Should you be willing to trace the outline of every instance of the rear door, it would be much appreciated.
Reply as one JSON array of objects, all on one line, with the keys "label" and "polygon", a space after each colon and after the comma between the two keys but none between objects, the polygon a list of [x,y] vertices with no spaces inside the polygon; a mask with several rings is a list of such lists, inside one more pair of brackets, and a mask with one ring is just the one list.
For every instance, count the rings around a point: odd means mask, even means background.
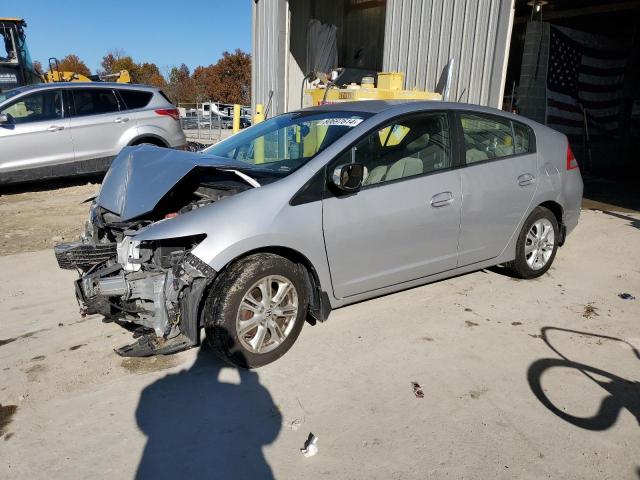
[{"label": "rear door", "polygon": [[424,277],[456,267],[461,201],[460,175],[454,164],[450,127],[452,119],[445,111],[412,115],[397,119],[364,138],[355,147],[355,151],[348,150],[329,165],[329,172],[338,165],[354,161],[364,164],[368,170],[368,176],[361,190],[354,194],[330,197],[323,199],[323,228],[334,293],[338,299]]},{"label": "rear door", "polygon": [[497,257],[505,248],[530,206],[537,186],[537,157],[533,132],[528,126],[498,116],[460,112],[458,125],[463,140],[461,147],[465,165],[461,169],[462,193],[463,197],[459,249],[459,266],[466,265]]},{"label": "rear door", "polygon": [[77,161],[94,160],[109,160],[118,154],[121,148],[121,139],[131,126],[129,112],[120,111],[120,105],[114,90],[110,88],[75,88],[71,90],[74,108],[70,122],[70,127],[75,149]]},{"label": "rear door", "polygon": [[63,103],[61,91],[57,89],[47,89],[18,98],[1,109],[0,113],[8,117],[8,123],[0,124],[0,173],[19,170],[27,168],[46,166],[70,162],[74,161],[74,152],[69,129],[69,120],[63,115]]}]

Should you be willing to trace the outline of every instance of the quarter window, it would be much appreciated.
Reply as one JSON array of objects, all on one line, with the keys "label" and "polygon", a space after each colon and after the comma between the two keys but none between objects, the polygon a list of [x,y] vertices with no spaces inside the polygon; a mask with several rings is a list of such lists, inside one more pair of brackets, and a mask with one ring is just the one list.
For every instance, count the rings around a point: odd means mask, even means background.
[{"label": "quarter window", "polygon": [[505,119],[469,114],[460,114],[464,138],[466,163],[470,164],[504,157],[532,152],[530,141],[530,129],[524,125]]},{"label": "quarter window", "polygon": [[[446,113],[429,113],[409,117],[394,122],[368,136],[355,146],[355,162],[363,164],[367,167],[368,175],[363,185],[372,185],[419,175],[452,167],[448,118]],[[348,163],[351,159],[351,150],[343,153],[342,163]]]},{"label": "quarter window", "polygon": [[73,91],[76,116],[82,116],[109,113],[119,111],[119,104],[113,91],[109,89],[102,89],[93,88],[89,89],[78,89]]},{"label": "quarter window", "polygon": [[33,94],[19,100],[7,107],[3,109],[0,113],[6,115],[11,123],[19,124],[42,121],[56,120],[62,118],[62,104],[60,91],[56,90],[51,90],[45,92]]},{"label": "quarter window", "polygon": [[151,92],[125,89],[120,89],[122,90],[118,90],[126,105],[127,109],[137,109],[146,107],[149,103],[153,95]]}]

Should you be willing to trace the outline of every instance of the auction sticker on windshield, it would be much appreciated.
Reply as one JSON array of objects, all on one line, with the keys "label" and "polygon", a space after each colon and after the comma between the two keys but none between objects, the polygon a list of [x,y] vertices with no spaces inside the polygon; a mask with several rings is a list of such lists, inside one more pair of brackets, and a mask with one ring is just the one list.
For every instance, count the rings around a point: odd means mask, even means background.
[{"label": "auction sticker on windshield", "polygon": [[361,123],[364,120],[361,118],[356,118],[328,118],[316,121],[316,125],[329,126],[341,126],[354,127]]}]

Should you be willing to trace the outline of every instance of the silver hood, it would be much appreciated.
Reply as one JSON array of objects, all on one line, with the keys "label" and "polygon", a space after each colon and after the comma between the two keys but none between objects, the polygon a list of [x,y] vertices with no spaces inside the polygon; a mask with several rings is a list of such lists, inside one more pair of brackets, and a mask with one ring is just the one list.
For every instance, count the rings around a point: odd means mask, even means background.
[{"label": "silver hood", "polygon": [[96,201],[98,205],[118,215],[123,222],[151,212],[166,193],[195,168],[200,167],[210,167],[233,172],[253,187],[260,186],[255,180],[234,168],[248,166],[236,160],[193,152],[188,152],[146,145],[131,147],[125,147],[114,160],[103,181],[102,187]]}]

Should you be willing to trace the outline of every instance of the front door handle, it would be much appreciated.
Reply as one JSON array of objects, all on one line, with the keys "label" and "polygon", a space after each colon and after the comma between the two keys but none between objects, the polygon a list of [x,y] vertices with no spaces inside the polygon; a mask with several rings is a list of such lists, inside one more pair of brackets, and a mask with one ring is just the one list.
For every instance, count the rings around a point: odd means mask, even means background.
[{"label": "front door handle", "polygon": [[64,126],[61,126],[53,125],[49,127],[48,126],[47,131],[52,132],[54,132],[59,131],[64,129]]},{"label": "front door handle", "polygon": [[125,117],[118,117],[113,121],[116,123],[121,123],[128,122],[129,120],[129,118]]},{"label": "front door handle", "polygon": [[430,205],[435,208],[443,207],[450,204],[454,201],[454,196],[452,192],[442,192],[433,196],[430,201]]},{"label": "front door handle", "polygon": [[518,180],[518,184],[521,186],[527,186],[533,184],[535,181],[535,177],[531,174],[527,173],[519,176],[517,180]]}]

